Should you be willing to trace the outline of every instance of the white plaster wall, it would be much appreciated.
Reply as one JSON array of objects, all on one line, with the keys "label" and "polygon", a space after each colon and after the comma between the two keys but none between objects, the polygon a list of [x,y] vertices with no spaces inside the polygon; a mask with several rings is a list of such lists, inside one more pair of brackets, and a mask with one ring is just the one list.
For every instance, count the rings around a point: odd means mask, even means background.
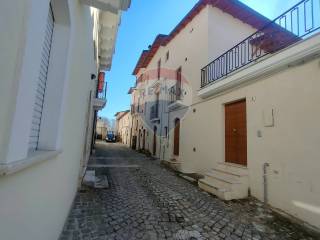
[{"label": "white plaster wall", "polygon": [[[247,98],[248,166],[251,194],[263,201],[263,175],[262,168],[264,163],[270,163],[268,170],[268,198],[271,205],[299,218],[319,228],[320,224],[320,197],[319,178],[320,164],[319,160],[320,132],[318,126],[320,119],[318,108],[320,97],[318,90],[320,86],[320,63],[318,59],[301,66],[293,67],[243,87],[219,95],[212,99],[193,106],[197,113],[190,112],[183,122],[181,132],[183,140],[181,146],[183,161],[183,170],[187,172],[198,172],[203,173],[209,170],[218,162],[224,162],[224,104],[237,100]],[[273,108],[274,114],[275,127],[265,127],[263,113],[270,113]],[[262,137],[258,138],[257,131],[262,131]],[[193,147],[196,147],[197,151],[193,153]]]},{"label": "white plaster wall", "polygon": [[[138,77],[143,73],[147,73],[156,69],[159,59],[161,59],[161,68],[175,71],[180,67],[182,67],[182,71],[183,79],[187,81],[183,83],[188,90],[188,92],[184,99],[187,99],[186,103],[190,104],[193,100],[193,98],[197,98],[196,94],[198,89],[198,76],[200,76],[200,70],[208,61],[208,7],[206,7],[173,39],[165,46],[160,47],[155,55],[147,67],[139,71],[137,75]],[[164,127],[168,125],[168,110],[166,106],[160,106],[162,112],[160,124],[156,123],[148,125],[143,124],[144,121],[141,121],[141,125],[148,130],[149,136],[146,137],[146,147],[151,152],[153,152],[153,127],[157,125],[158,136]],[[162,159],[164,155],[166,159],[171,159],[171,148],[168,144],[168,139],[157,136],[157,147],[156,156]],[[147,95],[144,101],[148,101],[148,110],[146,114],[142,114],[141,118],[150,118],[150,108],[155,99],[155,95]],[[153,80],[143,84],[139,84],[138,87],[142,87],[146,91],[157,81],[154,78]],[[159,82],[162,87],[171,87],[173,83],[168,81],[162,77]],[[166,100],[167,94],[162,91],[160,96],[160,100]],[[170,56],[167,62],[165,57],[168,50]],[[169,125],[175,120],[170,119]]]},{"label": "white plaster wall", "polygon": [[[250,26],[212,6],[207,6],[173,39],[165,47],[160,47],[146,69],[141,69],[137,75],[138,77],[143,73],[157,69],[157,65],[160,58],[162,68],[169,69],[174,71],[182,66],[183,86],[187,93],[184,97],[183,103],[187,106],[202,101],[197,95],[200,86],[201,68],[230,48],[251,34],[256,30]],[[158,143],[157,156],[161,156],[161,158],[169,159],[173,158],[172,152],[173,138],[173,131],[170,131],[169,139],[158,139]],[[183,125],[184,111],[175,110],[168,115],[168,109],[164,108],[160,124],[153,124],[163,131],[163,127],[167,125],[174,125],[174,122],[177,117],[181,118],[181,125]],[[168,88],[172,86],[172,82],[161,79],[160,84],[164,87]],[[150,150],[152,150],[153,140],[153,136],[149,136],[148,140],[150,144]],[[180,140],[182,145],[184,141],[189,146],[188,140],[181,136]],[[150,82],[144,85],[145,90],[155,82]],[[168,62],[164,58],[169,50],[170,56]],[[153,102],[152,96],[148,96],[145,101]],[[225,30],[230,28],[230,32]],[[169,131],[173,128],[169,126]],[[190,145],[188,149],[193,149]],[[179,159],[183,160],[182,155]],[[149,117],[149,111],[146,116]]]},{"label": "white plaster wall", "polygon": [[18,77],[19,79],[23,55],[23,50],[26,39],[26,33],[25,35],[28,13],[28,1],[16,0],[4,1],[1,3],[0,16],[0,29],[1,33],[0,42],[0,50],[1,54],[0,61],[0,70],[1,74],[0,87],[0,151],[0,163],[5,161],[9,144],[8,139],[10,135],[10,126],[14,116],[15,106],[18,84]]},{"label": "white plaster wall", "polygon": [[[209,47],[208,62],[201,67],[205,66],[210,62],[214,60],[221,55],[248,37],[252,34],[258,30],[255,28],[224,12],[218,8],[215,8],[209,5],[209,13],[208,17],[209,25],[209,31],[208,35],[209,39]],[[199,89],[200,87],[200,80],[198,84]],[[199,74],[198,78],[201,76]]]},{"label": "white plaster wall", "polygon": [[[74,0],[68,0],[71,19],[70,37],[66,76],[68,90],[65,95],[65,103],[61,126],[63,130],[61,138],[62,146],[62,153],[55,158],[38,164],[12,175],[0,178],[0,225],[1,239],[24,239],[29,240],[57,239],[61,231],[76,193],[81,160],[83,156],[83,152],[86,123],[86,115],[88,100],[88,95],[92,85],[89,74],[95,69],[93,55],[92,25],[89,8]],[[1,36],[1,53],[4,48],[6,55],[1,54],[1,71],[2,75],[0,101],[1,116],[0,129],[1,133],[0,142],[1,160],[4,160],[9,134],[6,129],[10,129],[12,117],[15,107],[16,90],[18,78],[16,70],[20,60],[19,51],[23,49],[25,29],[24,24],[30,18],[25,18],[31,0],[2,2],[0,12],[0,16],[6,19],[5,29],[1,24],[1,31],[9,34],[5,37]],[[39,0],[38,11],[42,11],[40,6],[46,5]]]}]

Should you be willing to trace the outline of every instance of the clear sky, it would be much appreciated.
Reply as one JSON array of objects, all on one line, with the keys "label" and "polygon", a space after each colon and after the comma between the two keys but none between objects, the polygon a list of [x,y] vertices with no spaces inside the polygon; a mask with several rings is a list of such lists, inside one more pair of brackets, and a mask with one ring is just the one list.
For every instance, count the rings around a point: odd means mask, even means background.
[{"label": "clear sky", "polygon": [[[130,97],[127,93],[129,89],[135,83],[135,77],[131,74],[142,51],[150,45],[158,34],[168,34],[199,0],[131,0],[131,6],[128,11],[122,14],[121,24],[119,28],[115,54],[113,60],[111,71],[106,73],[106,81],[108,82],[107,103],[106,107],[98,115],[112,118],[116,112],[129,109],[130,103]],[[241,0],[243,2],[272,20],[301,0]]]}]

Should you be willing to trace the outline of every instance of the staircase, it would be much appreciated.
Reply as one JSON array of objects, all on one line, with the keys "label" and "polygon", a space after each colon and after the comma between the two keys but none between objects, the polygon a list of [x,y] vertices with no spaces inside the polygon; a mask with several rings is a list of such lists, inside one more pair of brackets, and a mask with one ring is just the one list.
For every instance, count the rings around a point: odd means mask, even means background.
[{"label": "staircase", "polygon": [[248,197],[249,184],[248,173],[248,169],[245,167],[233,164],[225,163],[219,163],[213,168],[209,172],[205,173],[205,177],[199,180],[198,183],[199,187],[204,190],[211,193],[224,200],[242,199]]}]

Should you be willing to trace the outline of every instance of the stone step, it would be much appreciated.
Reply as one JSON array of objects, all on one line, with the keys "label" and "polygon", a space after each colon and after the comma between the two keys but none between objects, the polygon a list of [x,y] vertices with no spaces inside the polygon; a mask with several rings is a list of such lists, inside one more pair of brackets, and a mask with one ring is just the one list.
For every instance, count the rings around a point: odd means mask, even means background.
[{"label": "stone step", "polygon": [[198,182],[198,186],[205,191],[213,194],[221,199],[229,201],[230,200],[234,199],[232,195],[232,192],[225,189],[219,188],[212,185],[205,179],[200,179]]},{"label": "stone step", "polygon": [[205,176],[209,178],[213,178],[229,184],[240,184],[241,182],[241,177],[239,177],[223,172],[221,172],[217,170],[212,170],[209,172],[205,173]]},{"label": "stone step", "polygon": [[214,168],[212,169],[218,171],[223,172],[237,176],[248,176],[248,171],[247,167],[235,164],[228,163],[222,162],[224,163],[220,163],[216,164]]}]

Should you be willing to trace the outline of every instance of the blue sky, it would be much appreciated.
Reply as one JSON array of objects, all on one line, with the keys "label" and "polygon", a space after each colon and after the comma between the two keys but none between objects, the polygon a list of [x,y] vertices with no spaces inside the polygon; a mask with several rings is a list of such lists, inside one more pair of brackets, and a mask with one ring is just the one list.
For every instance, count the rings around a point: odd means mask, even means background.
[{"label": "blue sky", "polygon": [[[116,50],[113,60],[111,71],[106,73],[106,80],[108,83],[108,89],[107,96],[108,102],[106,107],[98,114],[101,116],[112,118],[116,112],[129,109],[130,103],[130,95],[127,94],[128,90],[135,82],[135,77],[131,74],[143,49],[147,49],[148,45],[152,44],[153,40],[159,33],[168,34],[196,3],[199,0],[132,0],[131,6],[128,11],[123,13],[117,39]],[[240,0],[243,2],[272,20],[301,0],[270,0],[266,1],[258,0]]]}]

